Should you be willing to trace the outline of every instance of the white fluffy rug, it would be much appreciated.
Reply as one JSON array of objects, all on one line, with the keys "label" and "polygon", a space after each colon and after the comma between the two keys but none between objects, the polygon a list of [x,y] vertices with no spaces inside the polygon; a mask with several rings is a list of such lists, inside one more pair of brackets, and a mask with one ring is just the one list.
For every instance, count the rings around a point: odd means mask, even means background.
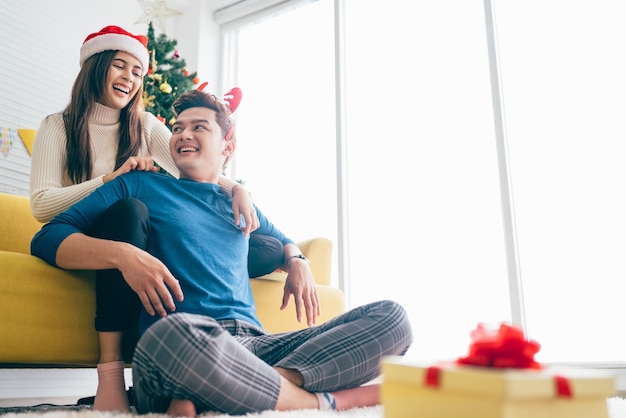
[{"label": "white fluffy rug", "polygon": [[[272,411],[267,411],[262,413],[245,415],[244,417],[251,418],[381,418],[384,416],[382,407],[372,407],[370,408],[358,408],[346,411],[338,412],[331,412],[312,410],[302,410],[282,412]],[[24,413],[10,413],[2,416],[2,418],[23,418],[34,417],[57,418],[133,418],[141,417],[150,418],[170,418],[165,415],[157,414],[138,415],[126,414],[116,414],[83,410],[84,411],[57,411],[41,413],[28,412]],[[207,414],[201,416],[208,418],[224,418],[233,416],[220,414]]]},{"label": "white fluffy rug", "polygon": [[[383,407],[372,407],[370,408],[360,408],[339,412],[325,412],[313,410],[303,410],[284,412],[268,411],[261,413],[244,415],[248,418],[384,418]],[[1,415],[4,418],[23,418],[34,417],[59,418],[137,418],[137,415],[127,414],[114,414],[84,410],[82,411],[57,411],[42,413],[12,413]],[[617,397],[608,399],[609,418],[626,418],[626,399]],[[232,416],[220,414],[207,414],[202,417],[211,418],[226,418]],[[147,418],[166,418],[167,416],[159,414],[149,414],[141,416]]]},{"label": "white fluffy rug", "polygon": [[[280,412],[276,411],[269,411],[237,417],[256,418],[384,418],[383,407],[370,407],[368,408],[357,408],[341,412],[310,410],[301,410]],[[41,413],[33,412],[11,413],[0,416],[3,418],[26,418],[31,417],[60,418],[136,418],[169,418],[167,415],[159,414],[135,415],[131,414],[117,414],[85,410],[78,411],[54,411]],[[218,414],[206,414],[201,416],[205,418],[232,418],[232,415]]]}]

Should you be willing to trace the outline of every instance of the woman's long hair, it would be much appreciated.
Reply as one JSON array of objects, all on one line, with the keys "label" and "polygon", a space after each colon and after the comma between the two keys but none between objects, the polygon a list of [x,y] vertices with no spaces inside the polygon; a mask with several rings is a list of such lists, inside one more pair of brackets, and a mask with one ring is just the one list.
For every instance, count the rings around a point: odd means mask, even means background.
[{"label": "woman's long hair", "polygon": [[[92,164],[91,153],[91,141],[88,124],[96,101],[101,98],[105,91],[108,72],[117,51],[105,51],[96,54],[85,61],[73,85],[70,102],[63,112],[63,118],[67,137],[66,150],[66,173],[74,185],[91,179]],[[115,169],[119,168],[129,157],[136,155],[141,147],[143,139],[143,108],[142,101],[143,79],[139,89],[128,105],[121,110],[120,115],[119,141],[116,159]]]}]

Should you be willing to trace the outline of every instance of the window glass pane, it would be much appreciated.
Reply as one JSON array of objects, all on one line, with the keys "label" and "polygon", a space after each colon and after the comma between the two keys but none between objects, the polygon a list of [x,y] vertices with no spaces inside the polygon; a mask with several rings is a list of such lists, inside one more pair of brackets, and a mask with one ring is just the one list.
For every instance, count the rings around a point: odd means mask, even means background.
[{"label": "window glass pane", "polygon": [[453,359],[466,353],[470,331],[480,322],[494,324],[511,319],[506,270],[488,64],[482,3],[454,0],[423,2],[390,1],[348,0],[346,4],[346,32],[348,171],[350,241],[351,299],[354,305],[381,298],[391,298],[402,302],[410,313],[415,333],[414,356],[427,359]]},{"label": "window glass pane", "polygon": [[238,144],[235,171],[236,178],[243,179],[260,209],[286,234],[297,241],[320,236],[336,241],[336,182],[333,3],[326,0],[311,4],[243,29],[239,32],[237,84],[243,89],[243,99],[237,112],[238,124]]},{"label": "window glass pane", "polygon": [[624,358],[626,343],[622,330],[626,309],[621,283],[626,276],[626,266],[623,261],[626,253],[626,198],[623,191],[626,172],[624,157],[626,150],[624,116],[626,112],[626,57],[622,52],[626,47],[625,2],[614,0],[584,2],[531,0],[522,2],[497,1],[496,9],[514,193],[528,332],[543,345],[538,357],[543,361],[616,361]]}]

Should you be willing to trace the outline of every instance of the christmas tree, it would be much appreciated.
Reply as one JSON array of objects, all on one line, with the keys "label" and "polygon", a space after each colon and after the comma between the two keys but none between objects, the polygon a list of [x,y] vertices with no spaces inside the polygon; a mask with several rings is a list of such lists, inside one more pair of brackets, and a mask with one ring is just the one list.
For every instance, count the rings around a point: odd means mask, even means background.
[{"label": "christmas tree", "polygon": [[174,122],[174,116],[171,106],[179,95],[192,89],[194,85],[199,83],[196,71],[191,73],[187,70],[185,60],[181,58],[176,48],[177,41],[168,38],[165,34],[160,34],[156,39],[152,22],[150,21],[148,31],[148,48],[150,52],[150,67],[144,81],[143,101],[146,111],[150,112],[169,126]]}]

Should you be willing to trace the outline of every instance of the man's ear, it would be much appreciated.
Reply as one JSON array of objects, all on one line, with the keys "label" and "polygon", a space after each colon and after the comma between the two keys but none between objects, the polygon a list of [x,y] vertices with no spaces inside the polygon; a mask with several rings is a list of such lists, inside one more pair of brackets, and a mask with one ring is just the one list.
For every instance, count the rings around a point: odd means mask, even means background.
[{"label": "man's ear", "polygon": [[224,151],[223,149],[223,151],[224,155],[229,156],[233,154],[236,148],[235,141],[231,140],[225,141]]}]

